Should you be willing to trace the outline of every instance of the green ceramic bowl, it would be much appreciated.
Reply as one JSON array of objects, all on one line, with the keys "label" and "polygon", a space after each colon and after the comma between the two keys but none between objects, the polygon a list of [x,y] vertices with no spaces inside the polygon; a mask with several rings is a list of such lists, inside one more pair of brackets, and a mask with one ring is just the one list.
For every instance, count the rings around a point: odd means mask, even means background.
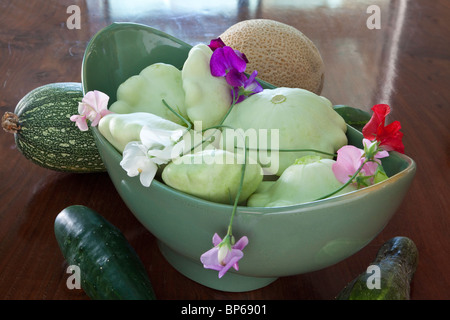
[{"label": "green ceramic bowl", "polygon": [[[237,239],[246,234],[250,242],[244,250],[244,257],[239,263],[239,272],[232,269],[220,280],[216,271],[204,269],[200,261],[200,255],[211,248],[213,234],[225,235],[229,221],[232,207],[203,200],[183,193],[155,180],[149,188],[143,187],[137,177],[129,178],[120,165],[121,155],[93,128],[95,139],[111,179],[123,200],[136,217],[158,240],[160,250],[170,264],[187,277],[209,287],[225,291],[246,291],[263,287],[280,277],[306,273],[331,266],[354,254],[374,239],[389,221],[401,203],[415,174],[416,167],[414,161],[407,156],[394,152],[382,162],[390,178],[382,183],[344,195],[304,204],[277,208],[261,208],[239,207],[233,226],[233,232]],[[171,36],[147,26],[131,23],[114,23],[97,33],[87,46],[82,67],[82,82],[85,93],[94,89],[102,91],[110,96],[110,103],[115,101],[117,87],[129,77],[140,72],[145,67],[156,62],[170,63],[181,69],[191,46]],[[362,134],[349,126],[348,135],[349,143],[361,147]],[[272,87],[265,83],[264,87]]]}]

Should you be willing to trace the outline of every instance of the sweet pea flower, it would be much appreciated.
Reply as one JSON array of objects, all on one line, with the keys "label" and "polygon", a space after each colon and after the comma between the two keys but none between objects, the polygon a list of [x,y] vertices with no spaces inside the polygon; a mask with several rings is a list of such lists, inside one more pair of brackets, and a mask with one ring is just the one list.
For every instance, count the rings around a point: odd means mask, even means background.
[{"label": "sweet pea flower", "polygon": [[128,143],[125,147],[123,153],[123,157],[120,163],[122,167],[127,173],[128,176],[132,177],[140,175],[140,180],[141,184],[147,187],[150,186],[153,179],[156,174],[158,167],[155,162],[152,161],[147,154],[148,148],[144,145],[138,141],[134,141]]},{"label": "sweet pea flower", "polygon": [[228,46],[222,46],[224,47],[219,47],[214,50],[210,60],[210,67],[212,75],[218,77],[225,77],[230,70],[235,70],[238,72],[244,72],[248,61],[244,54],[240,53],[239,51],[235,50]]},{"label": "sweet pea flower", "polygon": [[83,97],[82,102],[79,103],[78,108],[79,115],[72,115],[70,118],[71,121],[75,122],[78,127],[81,131],[88,131],[87,119],[91,122],[91,126],[96,126],[102,117],[112,112],[107,109],[109,98],[109,96],[102,92],[97,90],[93,90],[95,91],[90,91]]},{"label": "sweet pea flower", "polygon": [[385,104],[377,104],[372,107],[373,113],[372,117],[363,128],[362,132],[364,137],[363,142],[364,150],[362,150],[350,145],[345,146],[338,150],[336,162],[333,164],[332,169],[337,179],[344,184],[349,183],[350,178],[354,178],[358,186],[363,185],[367,185],[367,181],[374,183],[384,180],[387,176],[383,169],[379,159],[389,156],[389,151],[396,151],[404,154],[404,147],[402,141],[403,133],[400,132],[401,126],[399,121],[395,121],[386,126],[385,124],[386,118],[390,112],[390,107]]},{"label": "sweet pea flower", "polygon": [[232,87],[231,92],[233,100],[233,104],[238,103],[245,99],[247,97],[255,93],[261,92],[263,88],[256,79],[257,73],[256,69],[248,78],[245,72],[248,60],[244,54],[237,50],[225,45],[225,44],[220,37],[210,41],[209,47],[213,52],[210,61],[211,74],[216,77],[225,77],[227,83]]},{"label": "sweet pea flower", "polygon": [[178,147],[184,142],[177,142],[183,134],[183,130],[177,130],[173,131],[169,130],[155,129],[144,126],[141,131],[140,136],[140,141],[133,141],[128,143],[125,147],[123,153],[123,157],[120,164],[130,177],[140,175],[140,181],[145,187],[149,187],[155,176],[159,165],[165,164],[179,156],[183,148]]},{"label": "sweet pea flower", "polygon": [[[230,85],[230,81],[232,81],[233,90],[232,95],[233,93],[233,99],[236,99],[236,103],[240,102],[250,95],[263,91],[263,89],[259,82],[256,79],[257,74],[258,74],[256,70],[248,77],[243,73],[233,75],[233,80],[227,81]],[[234,72],[229,72],[229,74],[236,73]]]},{"label": "sweet pea flower", "polygon": [[347,145],[340,148],[337,152],[337,157],[336,162],[332,165],[332,169],[335,176],[340,182],[344,184],[359,171],[357,178],[357,181],[362,182],[373,178],[377,171],[381,163],[377,160],[388,156],[389,155],[387,151],[378,149],[378,142],[372,142],[367,139],[363,139],[364,150],[363,150],[351,145]]},{"label": "sweet pea flower", "polygon": [[214,51],[219,48],[226,46],[222,39],[219,37],[215,39],[213,39],[211,40],[209,45],[207,46],[213,51]]},{"label": "sweet pea flower", "polygon": [[332,169],[335,176],[341,183],[346,183],[356,172],[360,168],[364,161],[363,155],[364,151],[354,146],[350,145],[346,145],[337,150],[337,157],[336,162],[332,165]]},{"label": "sweet pea flower", "polygon": [[378,141],[380,147],[387,151],[396,151],[404,154],[404,146],[402,142],[403,133],[400,132],[401,126],[399,121],[395,121],[386,126],[385,121],[387,116],[390,112],[390,108],[389,105],[383,104],[377,104],[372,107],[373,114],[370,120],[364,127],[362,131],[364,138],[368,139],[372,141],[374,140]]},{"label": "sweet pea flower", "polygon": [[219,271],[218,277],[221,278],[232,266],[235,270],[239,270],[238,262],[244,255],[242,251],[248,243],[248,238],[244,236],[238,240],[235,244],[232,244],[232,237],[228,235],[222,240],[217,233],[215,233],[212,240],[214,247],[201,255],[200,259],[203,264],[205,268],[214,270]]},{"label": "sweet pea flower", "polygon": [[[368,140],[370,139],[363,138],[363,142],[364,156],[369,159],[373,159],[379,152],[379,142],[375,140],[374,141]],[[385,151],[383,151],[383,153],[388,153]]]}]

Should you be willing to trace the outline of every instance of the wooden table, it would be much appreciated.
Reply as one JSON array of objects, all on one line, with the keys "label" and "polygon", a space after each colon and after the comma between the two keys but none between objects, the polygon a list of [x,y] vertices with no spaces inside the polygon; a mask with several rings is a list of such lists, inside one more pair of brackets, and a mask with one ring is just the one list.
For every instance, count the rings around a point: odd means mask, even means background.
[{"label": "wooden table", "polygon": [[[391,119],[401,121],[406,153],[417,162],[417,173],[404,201],[385,229],[364,249],[344,261],[320,271],[281,278],[268,286],[251,292],[237,293],[221,292],[204,287],[182,276],[167,263],[158,250],[154,237],[136,221],[115,190],[106,173],[86,174],[59,173],[42,168],[25,159],[16,148],[12,134],[1,131],[0,143],[0,299],[73,300],[88,299],[82,290],[68,290],[66,265],[54,237],[53,224],[56,216],[65,206],[83,204],[101,213],[122,230],[145,264],[158,298],[162,299],[333,299],[343,286],[368,266],[382,243],[395,236],[402,235],[412,238],[420,251],[420,261],[412,284],[411,299],[450,299],[450,189],[449,185],[450,149],[450,93],[450,32],[450,6],[448,1],[408,0],[328,1],[280,1],[276,0],[210,1],[155,1],[129,3],[124,1],[48,1],[2,0],[0,4],[0,112],[13,111],[18,100],[35,87],[54,82],[81,81],[80,71],[84,50],[91,37],[102,28],[116,21],[140,22],[162,30],[193,45],[216,37],[233,24],[244,19],[263,18],[277,20],[296,27],[309,37],[320,50],[326,66],[325,84],[322,94],[336,104],[345,104],[367,110],[377,103],[388,103],[393,109]],[[380,7],[381,29],[369,29],[366,22],[372,13],[366,13],[370,4]],[[73,12],[67,10],[71,4],[80,7],[80,29],[69,29],[67,21]]]}]

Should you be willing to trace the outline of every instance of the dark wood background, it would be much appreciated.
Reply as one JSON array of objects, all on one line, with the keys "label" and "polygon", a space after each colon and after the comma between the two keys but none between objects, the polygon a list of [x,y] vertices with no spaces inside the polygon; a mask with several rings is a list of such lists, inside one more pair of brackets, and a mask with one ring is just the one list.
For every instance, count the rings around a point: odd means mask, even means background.
[{"label": "dark wood background", "polygon": [[[16,148],[12,134],[1,131],[0,143],[0,299],[34,299],[39,300],[88,299],[82,290],[69,290],[66,286],[66,265],[57,245],[53,231],[54,218],[65,206],[83,204],[99,212],[121,229],[144,262],[159,299],[332,299],[345,285],[369,265],[382,243],[395,236],[402,235],[412,238],[420,251],[419,265],[412,284],[411,299],[450,299],[450,221],[449,198],[450,137],[449,133],[450,71],[450,1],[444,0],[299,1],[183,1],[121,1],[49,1],[1,0],[0,5],[0,112],[13,111],[20,98],[35,87],[54,82],[80,81],[81,63],[85,47],[95,33],[112,22],[127,21],[143,23],[162,30],[193,45],[216,37],[233,24],[244,19],[267,18],[290,24],[306,34],[319,48],[326,66],[325,86],[322,94],[336,104],[345,104],[368,110],[376,103],[388,103],[392,108],[392,118],[402,123],[406,153],[417,162],[417,174],[404,201],[388,225],[367,247],[346,260],[326,269],[306,274],[281,278],[265,288],[246,293],[227,293],[206,288],[182,276],[167,263],[158,251],[154,237],[135,220],[118,195],[106,174],[66,174],[44,169],[25,159]],[[381,29],[370,30],[365,26],[369,15],[366,11],[371,4],[381,7]],[[68,29],[66,22],[69,16],[67,9],[69,5],[78,5],[81,10],[81,29]]]}]

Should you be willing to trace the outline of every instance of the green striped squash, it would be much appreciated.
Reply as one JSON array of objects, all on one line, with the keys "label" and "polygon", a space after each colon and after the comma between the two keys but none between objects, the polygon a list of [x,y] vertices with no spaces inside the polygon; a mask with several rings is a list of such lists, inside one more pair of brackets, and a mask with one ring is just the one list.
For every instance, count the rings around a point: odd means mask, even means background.
[{"label": "green striped squash", "polygon": [[83,97],[82,83],[70,82],[62,82],[44,85],[29,92],[20,100],[15,109],[14,113],[5,113],[2,120],[2,125],[5,130],[14,134],[17,148],[25,157],[41,167],[57,171],[78,173],[101,172],[106,171],[96,145],[91,131],[82,131],[70,120],[70,116],[78,113],[78,105]]}]

